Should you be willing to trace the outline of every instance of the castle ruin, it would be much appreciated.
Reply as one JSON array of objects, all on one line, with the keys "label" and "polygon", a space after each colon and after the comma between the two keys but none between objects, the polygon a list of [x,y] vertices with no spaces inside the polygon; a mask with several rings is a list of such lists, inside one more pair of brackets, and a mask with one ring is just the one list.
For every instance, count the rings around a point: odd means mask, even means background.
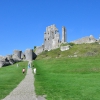
[{"label": "castle ruin", "polygon": [[51,25],[51,26],[46,27],[46,32],[44,32],[44,44],[42,46],[38,47],[37,47],[35,52],[37,55],[46,50],[50,51],[51,50],[58,48],[59,48],[61,43],[66,43],[66,29],[63,25],[62,30],[62,40],[60,40],[60,36],[59,31],[55,25]]},{"label": "castle ruin", "polygon": [[[33,49],[27,49],[24,54],[22,51],[18,50],[14,50],[13,54],[12,55],[8,55],[4,57],[5,56],[0,56],[0,67],[2,67],[8,65],[13,64],[19,61],[26,61],[24,60],[29,61],[31,61],[36,59],[37,55],[38,55],[44,51],[46,50],[49,51],[60,47],[61,52],[62,51],[69,50],[70,46],[69,45],[63,46],[61,46],[62,42],[63,44],[68,42],[65,41],[67,41],[66,37],[67,31],[66,33],[66,29],[63,25],[62,28],[62,38],[60,41],[60,36],[59,31],[55,25],[51,25],[51,26],[46,27],[46,31],[44,33],[44,42],[42,46],[36,47],[35,53],[34,54]],[[92,36],[94,35],[89,35],[91,36],[83,37],[74,41],[71,41],[71,43],[78,44],[89,43],[93,43],[98,42],[100,45],[100,37],[99,35],[99,39],[96,39]]]},{"label": "castle ruin", "polygon": [[51,26],[46,27],[46,32],[44,32],[44,50],[49,50],[54,49],[59,47],[60,41],[60,33],[59,35],[58,30],[55,25],[51,25]]},{"label": "castle ruin", "polygon": [[66,29],[63,25],[62,30],[62,43],[66,43]]},{"label": "castle ruin", "polygon": [[91,35],[89,36],[83,37],[77,40],[73,41],[70,42],[73,43],[78,44],[87,43],[91,43],[98,42],[97,39],[94,38],[93,35]]},{"label": "castle ruin", "polygon": [[10,65],[20,61],[30,61],[31,63],[31,61],[36,59],[37,55],[33,52],[33,49],[26,49],[24,54],[22,51],[18,50],[14,50],[13,54],[11,55],[4,56],[0,56],[0,68],[4,66]]}]

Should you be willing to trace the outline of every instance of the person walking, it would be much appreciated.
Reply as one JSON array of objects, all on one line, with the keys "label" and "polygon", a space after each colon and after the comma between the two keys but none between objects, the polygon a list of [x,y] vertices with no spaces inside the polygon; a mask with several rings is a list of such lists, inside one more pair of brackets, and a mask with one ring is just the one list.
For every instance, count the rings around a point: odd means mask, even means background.
[{"label": "person walking", "polygon": [[26,70],[25,69],[24,67],[22,70],[23,75],[24,74]]}]

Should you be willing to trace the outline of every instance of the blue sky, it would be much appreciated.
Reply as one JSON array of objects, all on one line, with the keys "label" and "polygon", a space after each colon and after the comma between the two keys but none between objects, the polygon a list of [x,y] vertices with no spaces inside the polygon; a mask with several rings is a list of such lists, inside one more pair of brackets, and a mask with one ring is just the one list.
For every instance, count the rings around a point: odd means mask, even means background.
[{"label": "blue sky", "polygon": [[24,51],[29,48],[33,49],[35,45],[36,46],[40,46],[43,44],[44,40],[43,41],[45,31],[47,26],[49,26],[53,24],[57,25],[55,26],[59,29],[60,37],[61,35],[62,26],[65,26],[67,30],[67,42],[68,42],[87,36],[92,35],[97,39],[99,38],[100,32],[100,0],[0,0],[0,55],[6,55],[13,54],[13,52],[15,49]]}]

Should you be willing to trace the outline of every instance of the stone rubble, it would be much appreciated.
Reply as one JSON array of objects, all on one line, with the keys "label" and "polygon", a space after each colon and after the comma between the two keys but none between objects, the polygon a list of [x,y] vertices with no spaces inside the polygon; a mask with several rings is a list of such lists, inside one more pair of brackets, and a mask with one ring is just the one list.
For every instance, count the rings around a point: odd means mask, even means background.
[{"label": "stone rubble", "polygon": [[10,65],[20,61],[26,61],[24,60],[28,61],[32,60],[31,61],[36,59],[37,55],[33,52],[33,49],[26,49],[25,54],[21,51],[19,50],[14,50],[13,54],[11,55],[7,55],[4,57],[5,56],[0,56],[0,68],[4,66]]}]

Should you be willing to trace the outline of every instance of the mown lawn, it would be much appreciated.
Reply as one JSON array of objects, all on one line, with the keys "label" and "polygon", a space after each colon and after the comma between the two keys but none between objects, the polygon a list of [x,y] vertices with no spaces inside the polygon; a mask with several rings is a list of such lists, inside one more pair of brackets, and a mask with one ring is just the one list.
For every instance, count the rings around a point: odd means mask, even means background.
[{"label": "mown lawn", "polygon": [[[13,65],[8,66],[0,68],[0,100],[9,94],[21,81],[21,80],[26,76],[22,74],[22,68],[28,69],[27,68],[27,62],[19,62],[17,63]],[[17,64],[20,66],[18,68],[16,65]]]},{"label": "mown lawn", "polygon": [[44,59],[36,60],[34,61],[34,65],[37,69],[37,73],[35,76],[35,90],[37,95],[47,95],[47,100],[100,100],[100,57],[85,57],[81,58],[81,57],[79,58],[68,58]]}]

